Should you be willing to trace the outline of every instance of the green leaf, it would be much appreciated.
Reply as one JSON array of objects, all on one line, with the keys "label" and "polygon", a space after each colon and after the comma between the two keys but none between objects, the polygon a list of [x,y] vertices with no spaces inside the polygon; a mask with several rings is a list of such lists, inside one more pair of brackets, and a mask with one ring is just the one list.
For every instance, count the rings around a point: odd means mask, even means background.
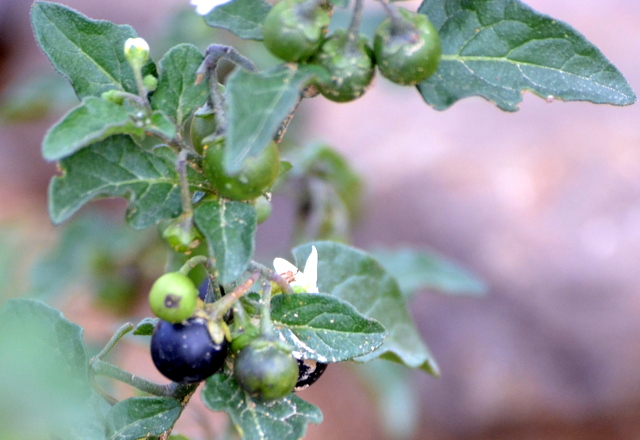
[{"label": "green leaf", "polygon": [[365,252],[335,242],[315,242],[295,248],[293,252],[297,267],[303,267],[311,251],[311,246],[316,245],[319,258],[317,280],[318,289],[350,303],[363,315],[377,320],[387,329],[388,334],[383,345],[377,350],[355,360],[365,362],[379,357],[400,362],[412,368],[420,368],[434,375],[439,375],[438,366],[420,336],[407,308],[397,283],[382,267],[379,263]]},{"label": "green leaf", "polygon": [[300,93],[305,84],[318,71],[312,66],[289,67],[284,65],[267,72],[252,72],[242,69],[237,70],[228,77],[226,90],[227,98],[229,123],[226,140],[224,165],[226,170],[231,174],[238,172],[242,167],[243,160],[251,156],[257,156],[269,145],[282,123],[295,108],[300,99]]},{"label": "green leaf", "polygon": [[429,249],[416,250],[407,248],[394,250],[384,249],[378,249],[371,253],[398,282],[405,298],[409,298],[417,291],[423,289],[433,289],[443,293],[454,294],[482,295],[486,293],[487,287],[482,281],[456,263]]},{"label": "green leaf", "polygon": [[176,135],[176,126],[163,111],[154,111],[151,117],[151,125],[147,128],[150,133],[161,133],[164,138],[174,139]]},{"label": "green leaf", "polygon": [[64,318],[60,312],[38,301],[27,299],[14,299],[7,302],[0,312],[0,402],[0,424],[3,438],[33,440],[47,438],[63,438],[73,440],[104,440],[104,422],[89,381],[87,352],[82,338],[82,329]]},{"label": "green leaf", "polygon": [[[127,39],[136,37],[135,31],[129,25],[116,25],[107,21],[92,20],[72,9],[65,6],[49,2],[35,2],[31,11],[31,19],[36,39],[40,47],[49,58],[56,70],[67,78],[80,98],[88,96],[99,96],[107,90],[115,89],[138,93],[133,72],[124,55],[124,44]],[[146,74],[155,72],[155,67],[150,63],[142,70]]]},{"label": "green leaf", "polygon": [[398,440],[410,440],[415,438],[419,428],[422,414],[421,407],[421,397],[419,388],[415,386],[414,379],[404,365],[376,360],[360,366],[353,370],[364,380],[365,384],[375,398],[377,406],[377,420],[386,433],[386,437]]},{"label": "green leaf", "polygon": [[235,0],[230,2],[216,7],[208,14],[204,18],[207,25],[228,30],[239,37],[244,39],[263,40],[263,23],[266,16],[271,8],[270,4],[262,0]]},{"label": "green leaf", "polygon": [[144,122],[135,120],[131,117],[135,111],[133,107],[120,105],[95,97],[87,97],[80,105],[69,112],[46,133],[43,143],[43,155],[45,159],[52,161],[59,160],[72,154],[82,148],[116,134],[128,134],[140,136],[144,135]]},{"label": "green leaf", "polygon": [[145,336],[151,336],[156,325],[159,320],[158,318],[152,318],[146,317],[136,325],[133,331],[133,335]]},{"label": "green leaf", "polygon": [[246,440],[297,440],[303,437],[309,423],[319,424],[322,420],[322,414],[318,408],[293,394],[279,400],[264,402],[254,399],[240,388],[234,379],[226,374],[218,373],[208,378],[201,395],[203,401],[208,408],[214,411],[223,411],[229,414],[241,437]]},{"label": "green leaf", "polygon": [[326,363],[344,361],[370,353],[382,345],[387,332],[379,322],[362,316],[351,304],[326,294],[317,293],[279,294],[273,298],[271,316],[275,327],[283,338],[306,358]]},{"label": "green leaf", "polygon": [[152,107],[157,110],[161,110],[173,119],[180,127],[196,108],[202,106],[206,101],[208,94],[208,86],[206,80],[196,86],[196,71],[203,60],[203,56],[195,46],[188,44],[182,44],[172,48],[159,62],[160,74],[157,91],[153,95],[151,101]]},{"label": "green leaf", "polygon": [[476,0],[472,1],[424,0],[418,11],[428,16],[438,30],[442,41],[443,53],[441,64],[434,75],[417,86],[426,102],[438,110],[444,110],[460,99],[471,96],[481,96],[507,111],[516,111],[525,90],[544,98],[551,97],[568,101],[587,101],[617,105],[628,105],[637,101],[634,92],[621,74],[600,51],[569,25],[539,13],[517,0]]},{"label": "green leaf", "polygon": [[[136,229],[143,229],[152,225],[163,219],[176,217],[181,211],[181,203],[179,178],[175,168],[175,154],[167,148],[156,148],[153,153],[144,151],[127,136],[114,136],[81,150],[60,162],[62,174],[53,178],[49,187],[49,208],[50,216],[54,224],[59,224],[68,218],[85,204],[94,199],[102,197],[123,197],[130,201],[126,216],[128,222]],[[189,176],[190,180],[196,187],[203,185],[203,179],[198,173],[192,172]]]},{"label": "green leaf", "polygon": [[180,415],[183,408],[179,401],[166,397],[133,397],[116,403],[108,413],[106,419],[109,440],[132,440],[146,437],[152,435],[159,435],[173,426]]},{"label": "green leaf", "polygon": [[254,207],[247,203],[217,199],[202,202],[195,208],[194,219],[198,228],[206,238],[210,256],[215,259],[215,267],[219,274],[221,283],[231,283],[240,277],[250,263],[254,250],[254,238],[256,227],[256,215]]}]

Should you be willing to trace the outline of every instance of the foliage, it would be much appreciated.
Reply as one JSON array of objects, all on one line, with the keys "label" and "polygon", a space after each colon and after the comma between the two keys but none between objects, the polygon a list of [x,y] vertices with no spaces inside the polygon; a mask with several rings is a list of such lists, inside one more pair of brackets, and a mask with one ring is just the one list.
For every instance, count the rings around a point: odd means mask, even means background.
[{"label": "foliage", "polygon": [[[217,347],[259,335],[273,345],[289,366],[307,360],[323,363],[376,361],[364,371],[386,409],[388,426],[400,420],[413,427],[415,400],[402,369],[408,367],[439,376],[439,367],[420,335],[406,305],[416,291],[430,289],[452,294],[483,294],[487,287],[476,277],[433,251],[414,249],[364,251],[348,246],[349,226],[358,218],[362,182],[343,157],[323,143],[301,149],[291,162],[281,162],[279,181],[258,196],[268,200],[272,192],[291,182],[298,191],[295,268],[279,273],[255,261],[256,200],[231,200],[213,184],[218,175],[207,174],[203,162],[211,145],[223,145],[222,170],[245,184],[248,163],[275,142],[280,144],[299,105],[329,85],[350,87],[349,100],[365,93],[374,71],[367,40],[358,35],[364,0],[356,0],[349,28],[323,37],[328,42],[340,35],[340,45],[331,49],[331,73],[323,57],[311,56],[261,69],[235,48],[212,43],[204,53],[189,43],[171,47],[157,64],[149,58],[148,45],[128,26],[93,20],[63,5],[41,1],[33,4],[31,18],[37,42],[58,72],[67,79],[80,101],[48,130],[41,150],[46,160],[57,162],[59,171],[49,185],[49,215],[56,226],[68,220],[89,202],[110,196],[127,200],[126,221],[134,230],[111,229],[101,218],[70,222],[62,239],[35,265],[30,288],[42,297],[55,295],[81,278],[94,278],[109,286],[128,269],[135,268],[130,287],[138,285],[152,241],[143,229],[170,224],[174,235],[203,239],[169,252],[167,271],[193,277],[198,268],[207,278],[191,317],[175,326],[202,325],[198,341]],[[50,306],[32,299],[12,299],[0,309],[0,413],[4,438],[110,440],[169,438],[174,425],[198,387],[187,380],[160,385],[134,375],[103,359],[131,330],[137,339],[152,335],[164,322],[153,318],[122,326],[101,352],[90,358],[79,327]],[[387,76],[399,83],[413,83],[427,104],[442,111],[464,97],[481,96],[506,111],[516,111],[525,90],[544,97],[628,106],[637,99],[625,79],[601,52],[570,26],[537,12],[517,0],[424,0],[418,10],[421,27],[436,30],[442,45],[425,54],[429,75],[423,75],[424,62],[402,59],[408,54],[381,45],[397,35],[412,36],[394,29],[393,18],[407,15],[392,4],[384,4],[392,22],[375,50],[414,72]],[[269,401],[259,399],[244,379],[236,382],[233,364],[239,355],[231,350],[219,371],[210,372],[200,397],[210,410],[227,412],[237,433],[246,439],[300,439],[310,423],[321,423],[321,410],[290,392]],[[216,7],[203,18],[209,26],[224,29],[243,39],[262,41],[270,4],[260,0],[234,0]],[[100,376],[126,383],[147,394],[115,402],[95,379]],[[193,119],[213,116],[212,133],[191,140]],[[302,8],[347,7],[346,2],[303,0]],[[366,56],[365,83],[353,78],[354,58]],[[218,65],[221,59],[236,65],[221,87]],[[159,311],[174,294],[168,284],[157,299]],[[120,250],[130,250],[125,263],[116,262]],[[393,402],[410,402],[397,413]],[[31,422],[16,416],[29,411]]]}]

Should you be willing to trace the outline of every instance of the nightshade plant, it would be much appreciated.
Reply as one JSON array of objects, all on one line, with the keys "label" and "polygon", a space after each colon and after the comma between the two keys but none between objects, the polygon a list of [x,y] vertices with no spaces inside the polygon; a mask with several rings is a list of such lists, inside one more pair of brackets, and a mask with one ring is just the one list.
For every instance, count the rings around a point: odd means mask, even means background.
[{"label": "nightshade plant", "polygon": [[[364,363],[379,358],[438,376],[439,368],[419,334],[405,304],[411,292],[422,285],[455,292],[460,272],[433,256],[403,252],[373,256],[336,241],[318,239],[342,236],[343,225],[355,211],[359,184],[343,158],[326,146],[307,147],[293,165],[280,157],[280,143],[300,103],[321,93],[340,102],[358,98],[370,88],[376,62],[370,42],[358,32],[365,0],[355,0],[349,28],[325,35],[325,18],[306,36],[304,21],[349,6],[346,0],[296,0],[297,12],[280,17],[294,33],[283,36],[292,47],[305,46],[302,52],[277,54],[293,61],[262,70],[235,48],[212,43],[204,54],[188,43],[174,46],[159,60],[149,59],[149,47],[129,26],[97,21],[57,3],[34,2],[31,17],[36,40],[57,71],[69,81],[80,102],[48,131],[41,146],[44,158],[60,167],[49,188],[49,212],[53,224],[62,224],[93,199],[116,197],[127,199],[126,221],[137,232],[157,225],[171,248],[186,255],[174,278],[184,280],[196,267],[206,271],[205,293],[193,303],[196,293],[192,284],[160,283],[150,299],[157,314],[176,323],[149,318],[136,325],[124,324],[100,352],[89,359],[82,337],[82,329],[42,302],[30,299],[10,299],[0,312],[0,377],[12,377],[6,400],[33,384],[33,402],[47,402],[49,411],[31,415],[37,420],[27,426],[7,415],[16,409],[0,407],[0,420],[8,430],[6,438],[103,440],[166,439],[203,378],[202,399],[208,409],[227,413],[237,434],[246,439],[292,440],[304,437],[308,423],[321,423],[322,411],[295,394],[291,368],[315,362],[321,373],[327,364],[349,361]],[[602,53],[568,25],[533,10],[518,0],[424,0],[418,9],[419,20],[401,20],[409,15],[390,2],[380,6],[397,23],[377,36],[375,53],[384,54],[384,75],[399,83],[414,84],[427,105],[443,111],[462,98],[479,95],[505,111],[515,111],[526,90],[544,98],[628,105],[637,99],[627,82]],[[293,249],[294,265],[278,258],[274,269],[253,260],[257,213],[262,221],[270,213],[269,198],[276,178],[285,183],[288,177],[309,178],[295,236],[308,241]],[[262,0],[232,0],[205,13],[204,22],[248,40],[263,41],[264,22],[273,6]],[[155,331],[154,360],[161,371],[176,380],[163,386],[133,375],[104,359],[123,336],[131,331],[141,339]],[[239,375],[233,364],[247,349],[267,358],[276,352],[287,383],[278,383],[278,371],[255,377],[251,365]],[[99,376],[126,383],[146,394],[117,401],[104,389]],[[429,61],[405,60],[403,38]],[[309,203],[319,184],[332,204]],[[189,354],[183,354],[173,335],[189,335]],[[223,81],[218,66],[222,59],[236,65]],[[299,379],[301,388],[311,383],[307,367]],[[269,47],[276,47],[277,29],[269,29]],[[46,375],[28,376],[40,366],[46,367]],[[419,47],[426,34],[433,51]],[[314,220],[316,228],[308,228],[305,220]],[[59,384],[52,392],[44,383]]]}]

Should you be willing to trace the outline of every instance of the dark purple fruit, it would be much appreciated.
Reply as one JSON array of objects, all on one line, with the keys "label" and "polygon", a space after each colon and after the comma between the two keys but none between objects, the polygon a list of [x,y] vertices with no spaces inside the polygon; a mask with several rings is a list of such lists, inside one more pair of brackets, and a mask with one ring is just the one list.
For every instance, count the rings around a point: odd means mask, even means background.
[{"label": "dark purple fruit", "polygon": [[307,388],[316,382],[323,374],[328,364],[309,359],[297,359],[299,371],[298,379],[293,391],[299,391]]},{"label": "dark purple fruit", "polygon": [[225,339],[219,344],[214,343],[208,331],[206,321],[200,318],[192,318],[183,323],[173,324],[162,320],[158,322],[151,338],[151,355],[156,368],[165,376],[174,382],[187,383],[196,383],[202,381],[216,372],[222,367],[227,353],[227,343]]}]

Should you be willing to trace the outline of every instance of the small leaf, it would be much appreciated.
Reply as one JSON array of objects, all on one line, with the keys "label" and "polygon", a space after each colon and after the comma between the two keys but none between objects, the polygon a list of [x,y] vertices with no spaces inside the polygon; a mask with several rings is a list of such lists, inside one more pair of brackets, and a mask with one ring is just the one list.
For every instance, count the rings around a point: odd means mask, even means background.
[{"label": "small leaf", "polygon": [[228,30],[239,37],[244,39],[263,40],[263,23],[266,16],[271,8],[270,4],[262,0],[234,0],[216,7],[208,14],[204,18],[207,25]]},{"label": "small leaf", "polygon": [[237,70],[228,77],[226,90],[227,98],[229,123],[227,135],[224,164],[226,170],[231,174],[238,172],[241,168],[243,162],[247,157],[259,155],[270,143],[284,120],[294,109],[300,99],[300,93],[305,84],[316,72],[314,66],[300,66],[296,68],[281,66],[271,71],[255,73],[242,69]]},{"label": "small leaf", "polygon": [[421,338],[409,313],[397,283],[372,257],[362,251],[335,242],[316,242],[295,248],[293,252],[297,267],[303,265],[310,253],[312,244],[316,246],[319,258],[317,284],[320,291],[329,292],[334,296],[348,302],[365,316],[379,321],[389,331],[384,343],[378,350],[355,360],[365,362],[379,357],[403,363],[412,368],[420,368],[434,375],[439,375],[438,366]]},{"label": "small leaf", "polygon": [[[123,197],[130,201],[126,217],[128,222],[136,229],[143,229],[152,225],[163,219],[176,217],[181,211],[181,203],[179,179],[175,167],[175,154],[167,148],[156,148],[153,153],[144,151],[127,136],[113,136],[82,150],[60,162],[62,174],[53,178],[49,187],[49,208],[50,216],[54,224],[59,224],[68,218],[89,201],[101,197]],[[203,185],[202,175],[191,171],[189,178],[193,185]]]},{"label": "small leaf", "polygon": [[87,97],[79,106],[73,109],[68,113],[46,133],[43,143],[43,155],[45,159],[52,161],[59,160],[72,154],[82,148],[116,134],[130,134],[140,136],[144,135],[144,124],[140,122],[136,123],[131,115],[136,111],[133,107],[120,105],[95,97]]},{"label": "small leaf", "polygon": [[152,107],[157,110],[161,110],[174,119],[178,126],[182,126],[194,109],[203,105],[206,101],[208,94],[208,87],[206,81],[196,86],[196,71],[203,60],[203,56],[196,47],[188,44],[182,44],[172,48],[159,62],[160,76],[157,89],[151,99]]},{"label": "small leaf", "polygon": [[106,420],[109,440],[129,440],[143,438],[152,435],[159,435],[173,426],[182,412],[182,405],[176,399],[165,397],[133,397],[119,402],[111,408],[107,415]]},{"label": "small leaf", "polygon": [[485,284],[475,276],[452,261],[429,249],[416,250],[407,248],[397,250],[379,249],[372,253],[385,269],[396,278],[405,298],[409,298],[417,291],[423,289],[434,289],[443,293],[454,294],[483,295],[487,289]]},{"label": "small leaf", "polygon": [[480,0],[461,2],[451,2],[447,0],[424,0],[418,11],[428,16],[439,32],[443,49],[442,61],[436,73],[417,87],[426,102],[438,110],[444,110],[460,99],[471,96],[481,96],[507,111],[516,111],[525,90],[544,98],[551,97],[568,101],[587,101],[617,105],[628,105],[636,102],[636,96],[627,81],[600,51],[569,25],[537,12],[518,0]]},{"label": "small leaf", "polygon": [[275,327],[286,341],[304,354],[303,358],[314,359],[324,363],[344,361],[370,353],[379,347],[384,341],[386,330],[376,321],[362,316],[351,304],[326,294],[312,293],[278,295],[273,298],[271,316]]},{"label": "small leaf", "polygon": [[[35,2],[31,11],[31,19],[37,41],[40,47],[49,58],[56,70],[67,78],[80,98],[88,96],[99,96],[104,92],[115,88],[137,94],[137,88],[133,72],[124,55],[124,44],[127,39],[136,37],[135,31],[129,25],[116,25],[107,21],[92,20],[72,9],[65,6],[49,2]],[[150,63],[142,70],[146,74],[155,72],[155,67]]]},{"label": "small leaf", "polygon": [[298,440],[304,437],[308,423],[319,424],[322,420],[322,413],[318,408],[293,394],[279,400],[264,402],[254,399],[240,388],[234,379],[226,374],[218,373],[207,379],[206,384],[202,392],[202,399],[206,406],[213,411],[223,411],[228,414],[242,438],[246,440]]},{"label": "small leaf", "polygon": [[151,336],[156,325],[159,320],[158,318],[152,318],[146,317],[136,325],[133,331],[133,335],[145,336]]},{"label": "small leaf", "polygon": [[215,257],[215,266],[219,274],[221,284],[230,283],[239,278],[246,269],[252,258],[254,249],[254,238],[256,227],[256,215],[254,207],[246,203],[218,199],[202,202],[195,207],[194,216],[195,222],[207,241],[210,256]]},{"label": "small leaf", "polygon": [[161,133],[165,138],[172,139],[176,136],[176,126],[163,111],[154,111],[151,117],[151,125],[147,129],[152,133],[154,132]]}]

